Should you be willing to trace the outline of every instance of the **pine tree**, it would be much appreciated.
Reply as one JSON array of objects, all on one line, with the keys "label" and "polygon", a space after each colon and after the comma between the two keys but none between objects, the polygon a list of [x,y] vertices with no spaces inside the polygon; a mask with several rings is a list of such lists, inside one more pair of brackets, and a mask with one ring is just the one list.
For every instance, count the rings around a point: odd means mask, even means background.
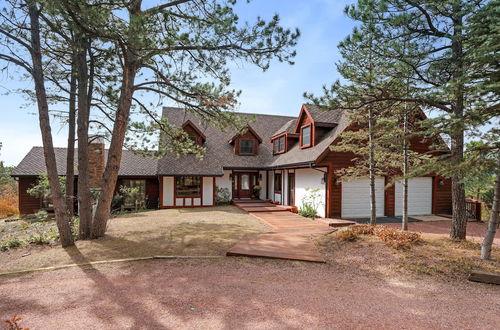
[{"label": "pine tree", "polygon": [[[375,52],[380,61],[396,62],[400,65],[406,66],[412,73],[410,78],[415,86],[415,92],[408,96],[389,94],[373,100],[367,100],[366,104],[391,101],[409,102],[419,105],[425,110],[437,110],[440,114],[428,120],[425,133],[439,141],[442,135],[449,137],[450,150],[436,144],[436,151],[441,151],[442,155],[426,166],[425,170],[452,178],[452,204],[453,214],[450,238],[465,239],[467,220],[465,209],[465,195],[463,183],[464,171],[464,136],[466,131],[472,131],[477,127],[483,125],[498,112],[498,100],[491,100],[491,95],[483,92],[477,80],[478,73],[484,72],[484,66],[477,66],[478,58],[471,56],[480,44],[471,37],[470,22],[473,15],[489,1],[475,1],[455,0],[419,2],[411,0],[359,0],[356,4],[347,7],[346,12],[352,18],[364,24],[375,25],[379,34],[377,39]],[[494,37],[487,37],[488,43],[494,45]],[[403,46],[408,40],[412,42],[408,48]],[[495,77],[495,72],[491,71],[488,78]],[[491,87],[495,79],[488,79]],[[393,78],[402,77],[401,73]]]}]

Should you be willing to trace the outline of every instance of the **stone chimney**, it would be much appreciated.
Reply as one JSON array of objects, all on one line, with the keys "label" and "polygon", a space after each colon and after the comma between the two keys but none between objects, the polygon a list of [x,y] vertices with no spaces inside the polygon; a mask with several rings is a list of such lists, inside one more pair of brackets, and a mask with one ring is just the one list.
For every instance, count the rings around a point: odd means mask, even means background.
[{"label": "stone chimney", "polygon": [[93,138],[89,144],[89,181],[90,187],[95,189],[100,188],[102,180],[104,169],[105,153],[104,146],[104,139],[100,138]]}]

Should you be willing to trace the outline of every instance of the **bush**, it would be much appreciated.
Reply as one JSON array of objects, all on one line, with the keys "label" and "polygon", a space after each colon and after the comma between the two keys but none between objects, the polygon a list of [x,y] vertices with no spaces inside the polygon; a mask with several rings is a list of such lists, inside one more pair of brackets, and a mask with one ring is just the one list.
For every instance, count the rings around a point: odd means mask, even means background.
[{"label": "bush", "polygon": [[313,206],[312,204],[303,202],[302,206],[299,210],[299,215],[310,218],[315,219],[317,216],[317,211]]},{"label": "bush", "polygon": [[226,205],[230,204],[231,200],[230,196],[230,192],[228,188],[221,188],[217,186],[216,189],[216,201],[217,205]]},{"label": "bush", "polygon": [[18,203],[17,192],[16,194],[15,188],[10,185],[6,184],[0,188],[0,218],[8,217],[19,214]]},{"label": "bush", "polygon": [[0,242],[0,251],[6,251],[12,248],[19,247],[20,245],[21,247],[22,241],[17,238],[12,238],[6,241]]},{"label": "bush", "polygon": [[302,206],[299,210],[299,214],[303,216],[315,219],[318,215],[318,208],[323,204],[322,199],[323,198],[319,188],[314,189],[310,188],[306,188],[305,190],[307,194],[306,196],[302,198]]},{"label": "bush", "polygon": [[421,241],[421,235],[417,233],[399,231],[399,229],[381,225],[376,226],[368,225],[355,225],[349,227],[345,230],[338,233],[336,238],[342,241],[356,241],[361,235],[376,236],[382,240],[386,245],[396,249],[406,249]]}]

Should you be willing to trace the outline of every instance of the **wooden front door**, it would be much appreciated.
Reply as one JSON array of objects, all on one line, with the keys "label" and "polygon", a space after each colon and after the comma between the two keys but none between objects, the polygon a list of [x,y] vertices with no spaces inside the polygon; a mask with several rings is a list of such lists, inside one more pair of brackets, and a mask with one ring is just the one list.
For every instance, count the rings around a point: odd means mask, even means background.
[{"label": "wooden front door", "polygon": [[288,197],[288,205],[291,206],[295,206],[295,174],[293,173],[288,173],[288,189],[287,193]]},{"label": "wooden front door", "polygon": [[253,187],[256,183],[256,177],[255,173],[240,173],[235,173],[234,176],[235,198],[251,198],[253,191]]}]

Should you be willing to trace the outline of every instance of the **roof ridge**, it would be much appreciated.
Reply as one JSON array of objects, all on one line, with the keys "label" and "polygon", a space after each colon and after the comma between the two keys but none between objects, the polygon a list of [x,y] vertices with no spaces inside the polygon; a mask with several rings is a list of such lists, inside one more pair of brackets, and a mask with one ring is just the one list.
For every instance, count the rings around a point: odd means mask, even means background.
[{"label": "roof ridge", "polygon": [[[253,115],[266,116],[270,116],[284,118],[288,118],[293,119],[298,117],[296,116],[291,116],[275,114],[254,113],[250,112],[239,112],[235,111],[234,114],[241,115]],[[186,109],[179,107],[163,106],[163,109],[173,109],[182,110],[186,112]]]}]

